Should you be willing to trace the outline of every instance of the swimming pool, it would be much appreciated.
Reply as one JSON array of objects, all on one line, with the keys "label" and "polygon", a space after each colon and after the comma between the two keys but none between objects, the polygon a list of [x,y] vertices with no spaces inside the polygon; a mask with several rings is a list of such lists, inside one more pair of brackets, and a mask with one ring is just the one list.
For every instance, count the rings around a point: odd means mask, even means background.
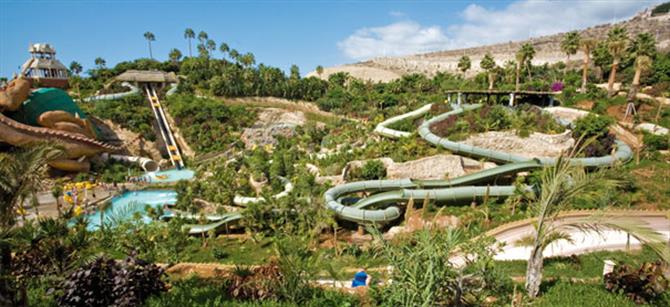
[{"label": "swimming pool", "polygon": [[156,172],[150,172],[143,176],[144,178],[148,179],[150,183],[169,183],[176,182],[180,180],[191,180],[194,176],[194,171],[189,169],[180,169],[182,170],[174,169],[169,170]]},{"label": "swimming pool", "polygon": [[[111,199],[111,205],[104,211],[104,219],[107,220],[111,215],[123,220],[132,219],[136,212],[140,214],[144,222],[148,223],[152,221],[146,214],[145,209],[146,204],[155,208],[159,208],[166,204],[175,204],[177,199],[177,193],[173,190],[146,190],[142,191],[128,191]],[[94,213],[86,214],[89,221],[88,230],[97,230],[101,224],[101,216],[99,210]]]}]

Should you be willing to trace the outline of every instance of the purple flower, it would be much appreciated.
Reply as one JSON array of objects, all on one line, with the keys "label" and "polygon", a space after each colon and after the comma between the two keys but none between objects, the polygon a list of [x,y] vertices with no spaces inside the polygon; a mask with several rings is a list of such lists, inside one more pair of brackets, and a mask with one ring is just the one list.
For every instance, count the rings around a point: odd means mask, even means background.
[{"label": "purple flower", "polygon": [[551,87],[551,91],[557,92],[563,90],[564,88],[564,84],[561,82],[554,82]]}]

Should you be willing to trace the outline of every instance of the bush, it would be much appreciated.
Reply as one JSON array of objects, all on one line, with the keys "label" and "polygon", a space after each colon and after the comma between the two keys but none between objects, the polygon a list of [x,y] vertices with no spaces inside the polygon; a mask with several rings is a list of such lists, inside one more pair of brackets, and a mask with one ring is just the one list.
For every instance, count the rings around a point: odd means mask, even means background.
[{"label": "bush", "polygon": [[361,170],[361,175],[362,179],[369,180],[383,179],[386,175],[386,168],[382,161],[378,160],[370,160],[365,163]]},{"label": "bush", "polygon": [[618,293],[622,293],[639,304],[648,303],[660,297],[669,288],[670,282],[663,272],[667,269],[667,264],[658,261],[655,263],[643,263],[639,269],[635,270],[626,265],[619,265],[614,268],[613,272],[609,273],[604,276],[604,280],[606,289],[612,292]]},{"label": "bush", "polygon": [[643,137],[643,141],[647,148],[651,150],[666,150],[670,148],[670,138],[667,136],[662,136],[649,133],[645,133]]},{"label": "bush", "polygon": [[121,262],[103,257],[99,257],[94,261],[81,267],[73,272],[62,282],[61,287],[63,294],[58,299],[58,305],[63,306],[139,306],[150,296],[158,293],[167,291],[167,285],[160,279],[164,274],[163,269],[155,265],[131,257]]}]

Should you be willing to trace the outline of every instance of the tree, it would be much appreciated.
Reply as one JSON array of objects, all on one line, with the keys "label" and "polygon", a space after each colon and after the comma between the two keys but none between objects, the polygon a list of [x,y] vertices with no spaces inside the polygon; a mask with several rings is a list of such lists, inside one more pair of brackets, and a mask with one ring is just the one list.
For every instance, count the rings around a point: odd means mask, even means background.
[{"label": "tree", "polygon": [[151,42],[154,41],[155,41],[155,35],[151,32],[145,32],[143,36],[147,40],[148,44],[149,51],[150,55],[150,58],[153,59]]},{"label": "tree", "polygon": [[319,65],[316,68],[316,72],[319,77],[323,74],[324,70],[323,66]]},{"label": "tree", "polygon": [[561,50],[567,55],[566,66],[570,60],[570,56],[576,54],[580,46],[581,36],[578,31],[573,31],[564,35],[563,39],[560,44]]},{"label": "tree", "polygon": [[248,68],[249,67],[253,66],[255,63],[255,57],[252,53],[248,52],[240,57],[240,62],[243,66]]},{"label": "tree", "polygon": [[98,58],[95,58],[94,62],[97,67],[97,69],[104,69],[106,65],[106,61],[102,58],[100,57],[96,57]]},{"label": "tree", "polygon": [[51,193],[54,198],[55,198],[57,207],[58,215],[58,217],[61,217],[63,212],[62,211],[62,207],[60,202],[60,198],[63,194],[63,187],[61,183],[57,181],[52,187],[51,189]]},{"label": "tree", "polygon": [[192,57],[192,39],[195,38],[195,32],[190,28],[186,28],[184,32],[184,38],[187,39],[188,43],[189,51],[189,57]]},{"label": "tree", "polygon": [[558,240],[571,240],[570,236],[564,230],[570,228],[581,230],[592,230],[599,231],[604,227],[621,230],[627,232],[653,249],[664,259],[670,258],[663,236],[644,226],[644,223],[630,218],[622,219],[613,218],[605,213],[601,214],[595,213],[591,216],[569,222],[558,222],[561,211],[569,208],[570,204],[578,198],[593,200],[603,196],[603,191],[608,191],[618,186],[620,182],[608,178],[607,172],[602,170],[589,173],[581,166],[570,163],[570,159],[575,153],[568,156],[559,157],[555,165],[546,168],[542,171],[540,179],[540,191],[538,196],[531,196],[529,207],[530,212],[536,219],[534,223],[535,232],[530,236],[531,253],[527,265],[525,288],[530,298],[535,298],[538,294],[542,278],[543,264],[543,251],[550,244]]},{"label": "tree", "polygon": [[198,34],[198,39],[201,44],[205,44],[208,39],[208,34],[206,32],[202,31],[201,30]]},{"label": "tree", "polygon": [[235,49],[231,49],[233,50],[230,50],[229,54],[232,60],[236,61],[234,62],[239,62],[239,58],[240,56],[239,52]]},{"label": "tree", "polygon": [[532,61],[536,52],[532,44],[530,43],[524,43],[519,51],[521,53],[524,60],[522,64],[525,65],[526,69],[527,70],[529,79],[533,78],[532,77],[531,75]]},{"label": "tree", "polygon": [[300,78],[300,75],[299,68],[297,65],[293,64],[290,68],[290,79],[297,80],[301,79]]},{"label": "tree", "polygon": [[633,80],[631,89],[628,94],[628,100],[630,101],[634,99],[637,94],[639,90],[640,84],[640,78],[642,73],[647,71],[651,68],[652,64],[652,60],[649,56],[645,55],[639,55],[635,60],[635,72]]},{"label": "tree", "polygon": [[0,259],[0,304],[10,306],[18,306],[16,294],[11,281],[7,278],[12,266],[12,251],[10,242],[12,230],[15,223],[15,211],[24,212],[23,204],[29,199],[36,203],[37,199],[36,193],[44,187],[44,180],[47,176],[47,162],[62,157],[63,151],[51,145],[44,143],[37,143],[26,149],[18,149],[12,152],[6,152],[0,153]]},{"label": "tree", "polygon": [[216,42],[215,44],[214,40],[208,39],[205,44],[207,50],[208,52],[208,56],[210,53],[211,55],[213,51],[216,50]]},{"label": "tree", "polygon": [[489,86],[488,89],[492,91],[495,77],[495,71],[496,63],[493,57],[490,53],[486,53],[485,55],[480,62],[480,67],[486,71],[487,71],[488,75]]},{"label": "tree", "polygon": [[179,62],[179,61],[182,57],[182,53],[178,49],[174,48],[170,51],[169,55],[169,59],[175,64]]},{"label": "tree", "polygon": [[470,69],[471,67],[471,61],[469,57],[465,55],[463,55],[459,60],[458,64],[458,68],[463,74],[463,78],[465,78],[466,71]]},{"label": "tree", "polygon": [[588,71],[590,64],[590,56],[592,51],[595,47],[597,45],[597,41],[595,39],[591,39],[587,38],[588,39],[582,39],[580,43],[580,48],[584,54],[583,67],[582,78],[581,91],[582,93],[586,92],[586,88],[588,77]]},{"label": "tree", "polygon": [[69,66],[70,71],[76,75],[79,75],[83,70],[83,68],[81,64],[75,61],[72,61]]},{"label": "tree", "polygon": [[623,28],[618,26],[611,29],[608,34],[607,43],[607,47],[608,51],[612,58],[612,61],[610,73],[608,81],[608,95],[612,96],[614,93],[614,88],[613,88],[616,77],[617,68],[620,62],[626,51],[627,46],[628,42],[627,31]]},{"label": "tree", "polygon": [[200,58],[205,58],[205,59],[209,58],[209,52],[205,44],[201,43],[197,45],[198,54]]},{"label": "tree", "polygon": [[223,55],[224,55],[230,51],[230,49],[229,45],[224,42],[222,42],[219,48],[219,49]]}]

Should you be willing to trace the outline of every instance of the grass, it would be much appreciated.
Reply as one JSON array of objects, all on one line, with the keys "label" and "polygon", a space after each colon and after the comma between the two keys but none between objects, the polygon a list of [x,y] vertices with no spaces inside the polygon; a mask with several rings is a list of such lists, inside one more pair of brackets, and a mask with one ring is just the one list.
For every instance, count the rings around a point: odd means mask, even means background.
[{"label": "grass", "polygon": [[[658,259],[657,255],[650,249],[645,247],[641,250],[635,250],[628,253],[621,251],[610,251],[596,252],[573,257],[557,257],[545,259],[544,264],[544,273],[543,277],[546,279],[567,279],[571,278],[582,279],[597,279],[602,276],[603,264],[603,260],[612,260],[618,263],[625,263],[637,267],[643,262],[650,262]],[[497,261],[496,265],[506,276],[525,276],[527,261]]]},{"label": "grass", "polygon": [[658,155],[653,159],[642,159],[638,165],[633,162],[629,163],[626,167],[634,178],[636,189],[632,195],[628,195],[632,200],[635,207],[645,209],[670,209],[670,157],[666,156],[665,157]]},{"label": "grass", "polygon": [[638,306],[632,301],[628,299],[623,295],[610,293],[606,290],[602,284],[591,284],[575,283],[564,281],[558,281],[544,286],[543,292],[539,298],[535,301],[533,305],[540,306],[557,306],[576,307],[580,306],[589,307],[606,307],[615,306],[619,307],[628,306]]}]

